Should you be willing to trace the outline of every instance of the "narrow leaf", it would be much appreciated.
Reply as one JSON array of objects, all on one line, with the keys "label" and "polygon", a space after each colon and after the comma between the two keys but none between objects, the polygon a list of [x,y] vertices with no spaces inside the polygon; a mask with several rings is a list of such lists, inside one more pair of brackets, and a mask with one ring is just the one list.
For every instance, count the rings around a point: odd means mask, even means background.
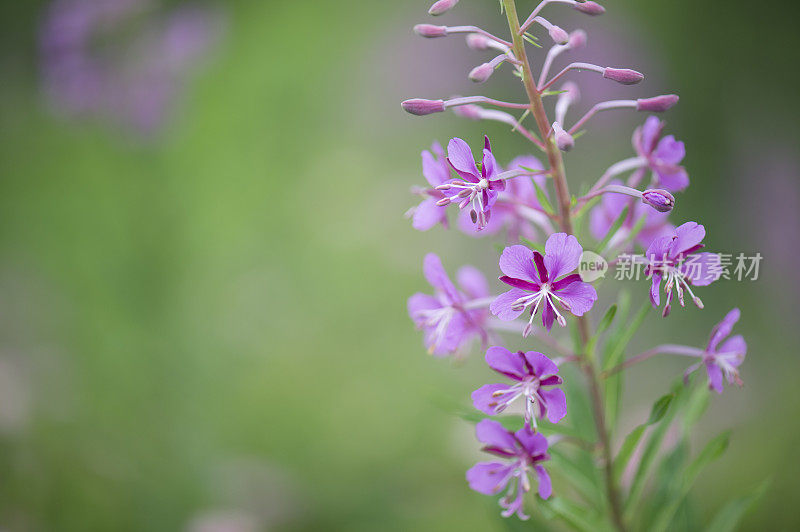
[{"label": "narrow leaf", "polygon": [[536,190],[537,199],[542,207],[545,211],[551,214],[555,214],[555,211],[546,194],[538,184],[533,179],[532,182]]},{"label": "narrow leaf", "polygon": [[731,501],[720,510],[706,529],[706,532],[733,532],[736,528],[739,522],[756,504],[766,491],[770,484],[770,480],[765,480],[760,484],[749,494]]},{"label": "narrow leaf", "polygon": [[614,461],[614,471],[617,478],[621,477],[632,455],[647,427],[658,423],[664,416],[668,410],[675,396],[671,393],[660,397],[654,404],[651,410],[650,416],[646,422],[638,426],[630,433],[626,437]]},{"label": "narrow leaf", "polygon": [[597,246],[597,253],[601,255],[606,249],[610,241],[620,228],[623,224],[627,216],[628,212],[628,206],[626,205],[621,212],[605,236]]}]

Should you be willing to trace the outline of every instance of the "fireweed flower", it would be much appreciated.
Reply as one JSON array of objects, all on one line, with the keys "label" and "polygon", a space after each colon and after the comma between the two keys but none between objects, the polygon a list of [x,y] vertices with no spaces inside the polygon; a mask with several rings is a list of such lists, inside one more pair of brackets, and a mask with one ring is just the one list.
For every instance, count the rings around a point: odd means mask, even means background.
[{"label": "fireweed flower", "polygon": [[567,275],[578,267],[583,250],[575,237],[564,233],[555,233],[548,238],[545,244],[545,256],[522,245],[516,245],[505,248],[499,262],[499,266],[504,275],[499,279],[513,288],[497,297],[490,306],[491,312],[502,320],[513,320],[523,313],[527,307],[531,307],[529,322],[523,332],[523,336],[530,334],[537,311],[542,306],[542,323],[549,332],[555,320],[562,326],[566,326],[566,320],[558,309],[558,305],[576,316],[581,316],[590,310],[597,298],[597,293],[591,285],[582,281],[578,274]]},{"label": "fireweed flower", "polygon": [[470,217],[480,230],[486,227],[491,215],[491,209],[497,199],[498,193],[505,189],[505,181],[499,177],[500,169],[492,153],[488,137],[484,137],[484,143],[483,156],[480,170],[478,170],[470,148],[465,141],[459,138],[452,138],[448,144],[447,161],[461,178],[451,180],[449,184],[442,185],[437,188],[443,191],[446,197],[439,201],[438,205],[446,205],[451,202],[460,202],[458,207],[462,209],[471,203]]},{"label": "fireweed flower", "polygon": [[736,383],[739,387],[743,384],[739,376],[738,368],[744,360],[747,350],[746,342],[741,335],[732,336],[726,340],[740,316],[739,308],[734,308],[713,328],[706,349],[701,353],[702,361],[690,367],[684,375],[687,376],[702,364],[706,366],[709,387],[718,393],[722,393],[723,389],[723,375],[729,384]]},{"label": "fireweed flower", "polygon": [[562,389],[553,387],[562,384],[562,379],[557,375],[558,371],[556,364],[543,354],[535,351],[521,352],[512,352],[500,346],[494,346],[487,350],[485,358],[488,365],[497,372],[517,382],[510,386],[502,383],[485,385],[472,393],[474,406],[485,413],[491,415],[499,414],[520,397],[525,399],[525,412],[524,416],[526,424],[536,426],[536,417],[542,418],[545,414],[551,423],[558,423],[566,414],[566,397]]},{"label": "fireweed flower", "polygon": [[[539,235],[537,226],[548,233],[552,231],[552,227],[546,215],[538,210],[541,206],[536,194],[534,182],[544,191],[546,178],[543,174],[531,177],[523,176],[507,180],[505,190],[499,194],[498,198],[492,209],[492,215],[485,228],[479,229],[472,221],[470,215],[463,209],[458,219],[458,226],[464,233],[477,237],[495,234],[506,228],[506,237],[509,242],[519,242],[521,237],[531,240],[537,240]],[[511,161],[507,170],[542,170],[543,166],[539,160],[532,156],[520,156]]]},{"label": "fireweed flower", "polygon": [[635,130],[632,140],[633,146],[640,157],[645,161],[646,167],[652,171],[656,183],[660,186],[669,190],[677,191],[685,189],[689,184],[689,179],[686,170],[679,164],[685,156],[685,150],[684,143],[675,139],[672,135],[662,137],[664,123],[654,116],[649,116],[644,125]]},{"label": "fireweed flower", "polygon": [[408,312],[417,327],[425,331],[425,344],[431,354],[442,356],[454,353],[473,338],[480,337],[485,345],[487,340],[486,323],[489,315],[485,309],[489,295],[488,286],[484,276],[475,268],[468,266],[462,267],[457,273],[457,278],[461,291],[453,284],[444,269],[440,259],[436,254],[430,253],[424,258],[423,269],[424,275],[434,290],[434,295],[418,293],[411,296],[408,301]]},{"label": "fireweed flower", "polygon": [[426,150],[422,152],[422,171],[424,176],[431,188],[416,190],[425,199],[406,213],[412,215],[412,225],[416,230],[425,231],[440,223],[446,228],[447,224],[446,207],[437,205],[437,202],[443,198],[444,194],[435,188],[438,186],[449,181],[451,176],[450,169],[444,154],[444,150],[438,142],[434,142],[430,151]]},{"label": "fireweed flower", "polygon": [[467,471],[466,478],[471,489],[486,495],[495,495],[508,487],[506,494],[500,499],[499,504],[505,510],[500,514],[505,518],[515,514],[524,521],[530,517],[523,512],[523,496],[532,489],[528,474],[534,471],[538,481],[538,494],[543,499],[548,499],[552,493],[551,481],[548,473],[541,463],[550,459],[547,453],[548,447],[547,439],[541,434],[534,432],[527,426],[515,432],[508,431],[497,421],[485,419],[476,424],[476,438],[484,444],[483,451],[507,461],[479,462]]},{"label": "fireweed flower", "polygon": [[660,304],[660,296],[659,292],[661,280],[666,278],[665,293],[667,294],[663,316],[669,315],[673,285],[677,294],[680,305],[684,307],[684,289],[699,308],[703,308],[703,303],[692,291],[689,285],[706,286],[718,279],[722,272],[720,255],[713,253],[694,253],[705,246],[701,243],[705,235],[705,227],[694,222],[686,222],[675,229],[673,235],[657,238],[651,243],[646,252],[648,264],[645,273],[652,278],[650,296],[653,306],[657,308]]},{"label": "fireweed flower", "polygon": [[[589,226],[592,236],[599,241],[603,239],[621,214],[624,208],[628,205],[628,212],[624,221],[618,232],[609,240],[609,247],[613,247],[627,239],[641,217],[645,218],[642,228],[636,236],[636,240],[646,249],[652,241],[659,237],[672,235],[676,227],[668,221],[669,214],[665,212],[660,212],[639,201],[621,194],[604,194],[599,204],[593,208],[590,214]],[[616,180],[611,184],[622,184]]]}]

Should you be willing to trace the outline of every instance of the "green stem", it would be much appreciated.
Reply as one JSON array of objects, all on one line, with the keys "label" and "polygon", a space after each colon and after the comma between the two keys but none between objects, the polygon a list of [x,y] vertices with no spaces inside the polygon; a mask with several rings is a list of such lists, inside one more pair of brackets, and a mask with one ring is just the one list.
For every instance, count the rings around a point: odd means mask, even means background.
[{"label": "green stem", "polygon": [[[569,234],[574,234],[571,217],[571,198],[565,174],[562,156],[550,134],[550,123],[547,117],[540,93],[536,86],[525,48],[524,40],[520,33],[520,27],[515,0],[502,0],[513,40],[513,51],[521,66],[523,83],[530,102],[530,111],[534,118],[541,137],[545,145],[545,150],[553,179],[558,203],[558,221],[563,231]],[[620,497],[614,478],[609,435],[605,421],[604,402],[594,361],[589,358],[589,354],[584,352],[581,358],[581,366],[589,383],[595,422],[604,463],[605,483],[614,525],[621,532],[625,532],[626,528],[623,520]],[[588,321],[584,315],[577,318],[581,341],[585,350],[591,336]]]}]

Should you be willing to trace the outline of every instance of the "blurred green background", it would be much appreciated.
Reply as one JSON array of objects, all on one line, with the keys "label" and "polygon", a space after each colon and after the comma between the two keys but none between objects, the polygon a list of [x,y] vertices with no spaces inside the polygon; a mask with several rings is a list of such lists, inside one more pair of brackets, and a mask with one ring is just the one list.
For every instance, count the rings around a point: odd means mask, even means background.
[{"label": "blurred green background", "polygon": [[[468,261],[495,275],[497,254],[494,243],[440,230],[416,234],[402,213],[415,202],[407,189],[421,183],[419,150],[457,135],[475,144],[486,132],[502,164],[527,148],[502,125],[469,123],[449,114],[421,119],[402,114],[401,99],[484,93],[518,99],[519,87],[499,73],[483,87],[472,86],[465,74],[487,56],[467,50],[461,37],[431,41],[414,38],[411,25],[428,20],[428,1],[379,2],[338,0],[308,2],[244,1],[214,4],[225,14],[224,32],[204,65],[179,92],[159,133],[145,140],[101,119],[70,119],[53,113],[41,91],[37,34],[47,2],[3,2],[0,8],[0,180],[0,529],[14,530],[503,530],[494,501],[469,491],[462,475],[478,454],[471,427],[440,405],[448,401],[468,405],[469,392],[490,378],[478,352],[462,363],[430,358],[406,314],[405,301],[412,292],[428,290],[420,272],[423,255],[436,249],[450,272]],[[583,88],[583,101],[679,92],[682,103],[667,115],[669,132],[686,142],[692,187],[678,198],[677,221],[696,219],[707,226],[709,250],[759,252],[765,257],[758,282],[720,282],[702,291],[707,310],[676,309],[667,321],[651,315],[634,349],[666,341],[702,345],[710,328],[733,306],[740,306],[749,352],[742,371],[746,385],[714,398],[698,441],[723,428],[734,427],[731,449],[708,469],[691,496],[705,520],[722,504],[772,477],[769,492],[743,525],[746,530],[800,529],[798,341],[797,314],[800,216],[797,4],[786,3],[767,9],[748,2],[643,1],[606,1],[607,15],[593,19],[555,6],[547,11],[565,28],[583,27],[590,33],[585,57],[642,70],[649,78],[635,89],[590,82]],[[573,181],[587,182],[630,151],[630,132],[644,117],[620,112],[597,120],[566,160]],[[684,360],[654,360],[633,372],[625,402],[626,427],[644,419],[651,403],[684,368]],[[464,0],[444,23],[476,23],[500,33],[505,25],[494,0]],[[520,12],[532,9],[534,2],[519,1]],[[645,300],[643,284],[633,293]]]}]

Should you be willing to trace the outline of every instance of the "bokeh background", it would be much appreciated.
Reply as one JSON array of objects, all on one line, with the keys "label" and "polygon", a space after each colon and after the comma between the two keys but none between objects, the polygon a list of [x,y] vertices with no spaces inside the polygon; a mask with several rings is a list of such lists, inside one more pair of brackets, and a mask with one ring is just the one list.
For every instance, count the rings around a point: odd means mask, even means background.
[{"label": "bokeh background", "polygon": [[[436,249],[451,272],[467,261],[496,274],[496,243],[440,230],[416,234],[402,213],[416,201],[407,191],[422,180],[418,153],[432,142],[458,135],[475,144],[487,132],[502,164],[528,149],[502,125],[471,123],[449,114],[419,119],[400,112],[402,98],[484,93],[517,99],[519,90],[509,76],[498,75],[477,89],[465,74],[487,56],[467,50],[461,38],[422,40],[411,33],[413,23],[427,21],[427,0],[395,2],[337,1],[140,2],[144,7],[126,19],[130,0],[99,2],[123,7],[102,17],[97,32],[86,32],[86,14],[70,13],[63,2],[33,0],[0,5],[0,528],[7,530],[503,530],[494,501],[469,491],[462,476],[478,454],[471,427],[452,413],[489,374],[477,352],[462,362],[430,358],[406,314],[405,299],[426,287],[420,271],[423,254]],[[702,518],[771,477],[769,492],[742,525],[746,530],[796,530],[800,525],[798,286],[800,186],[797,4],[762,6],[739,0],[723,2],[609,0],[606,15],[595,19],[553,6],[548,13],[565,28],[583,27],[590,33],[585,58],[641,70],[649,77],[634,89],[591,81],[583,87],[583,101],[679,92],[682,102],[666,115],[669,131],[686,142],[691,188],[678,198],[675,220],[699,220],[707,226],[709,250],[763,253],[761,276],[757,282],[721,281],[702,291],[707,310],[675,310],[667,321],[651,315],[632,350],[665,341],[702,345],[709,330],[733,305],[743,309],[739,327],[750,347],[742,372],[746,385],[714,398],[696,440],[733,426],[732,447],[709,467],[691,495]],[[594,121],[566,161],[574,184],[594,179],[610,164],[630,154],[630,132],[644,117],[623,111]],[[653,360],[630,374],[623,425],[638,422],[684,367],[685,360]],[[464,0],[444,23],[475,23],[502,32],[504,23],[494,0]],[[519,1],[520,12],[533,8],[533,2]]]}]

